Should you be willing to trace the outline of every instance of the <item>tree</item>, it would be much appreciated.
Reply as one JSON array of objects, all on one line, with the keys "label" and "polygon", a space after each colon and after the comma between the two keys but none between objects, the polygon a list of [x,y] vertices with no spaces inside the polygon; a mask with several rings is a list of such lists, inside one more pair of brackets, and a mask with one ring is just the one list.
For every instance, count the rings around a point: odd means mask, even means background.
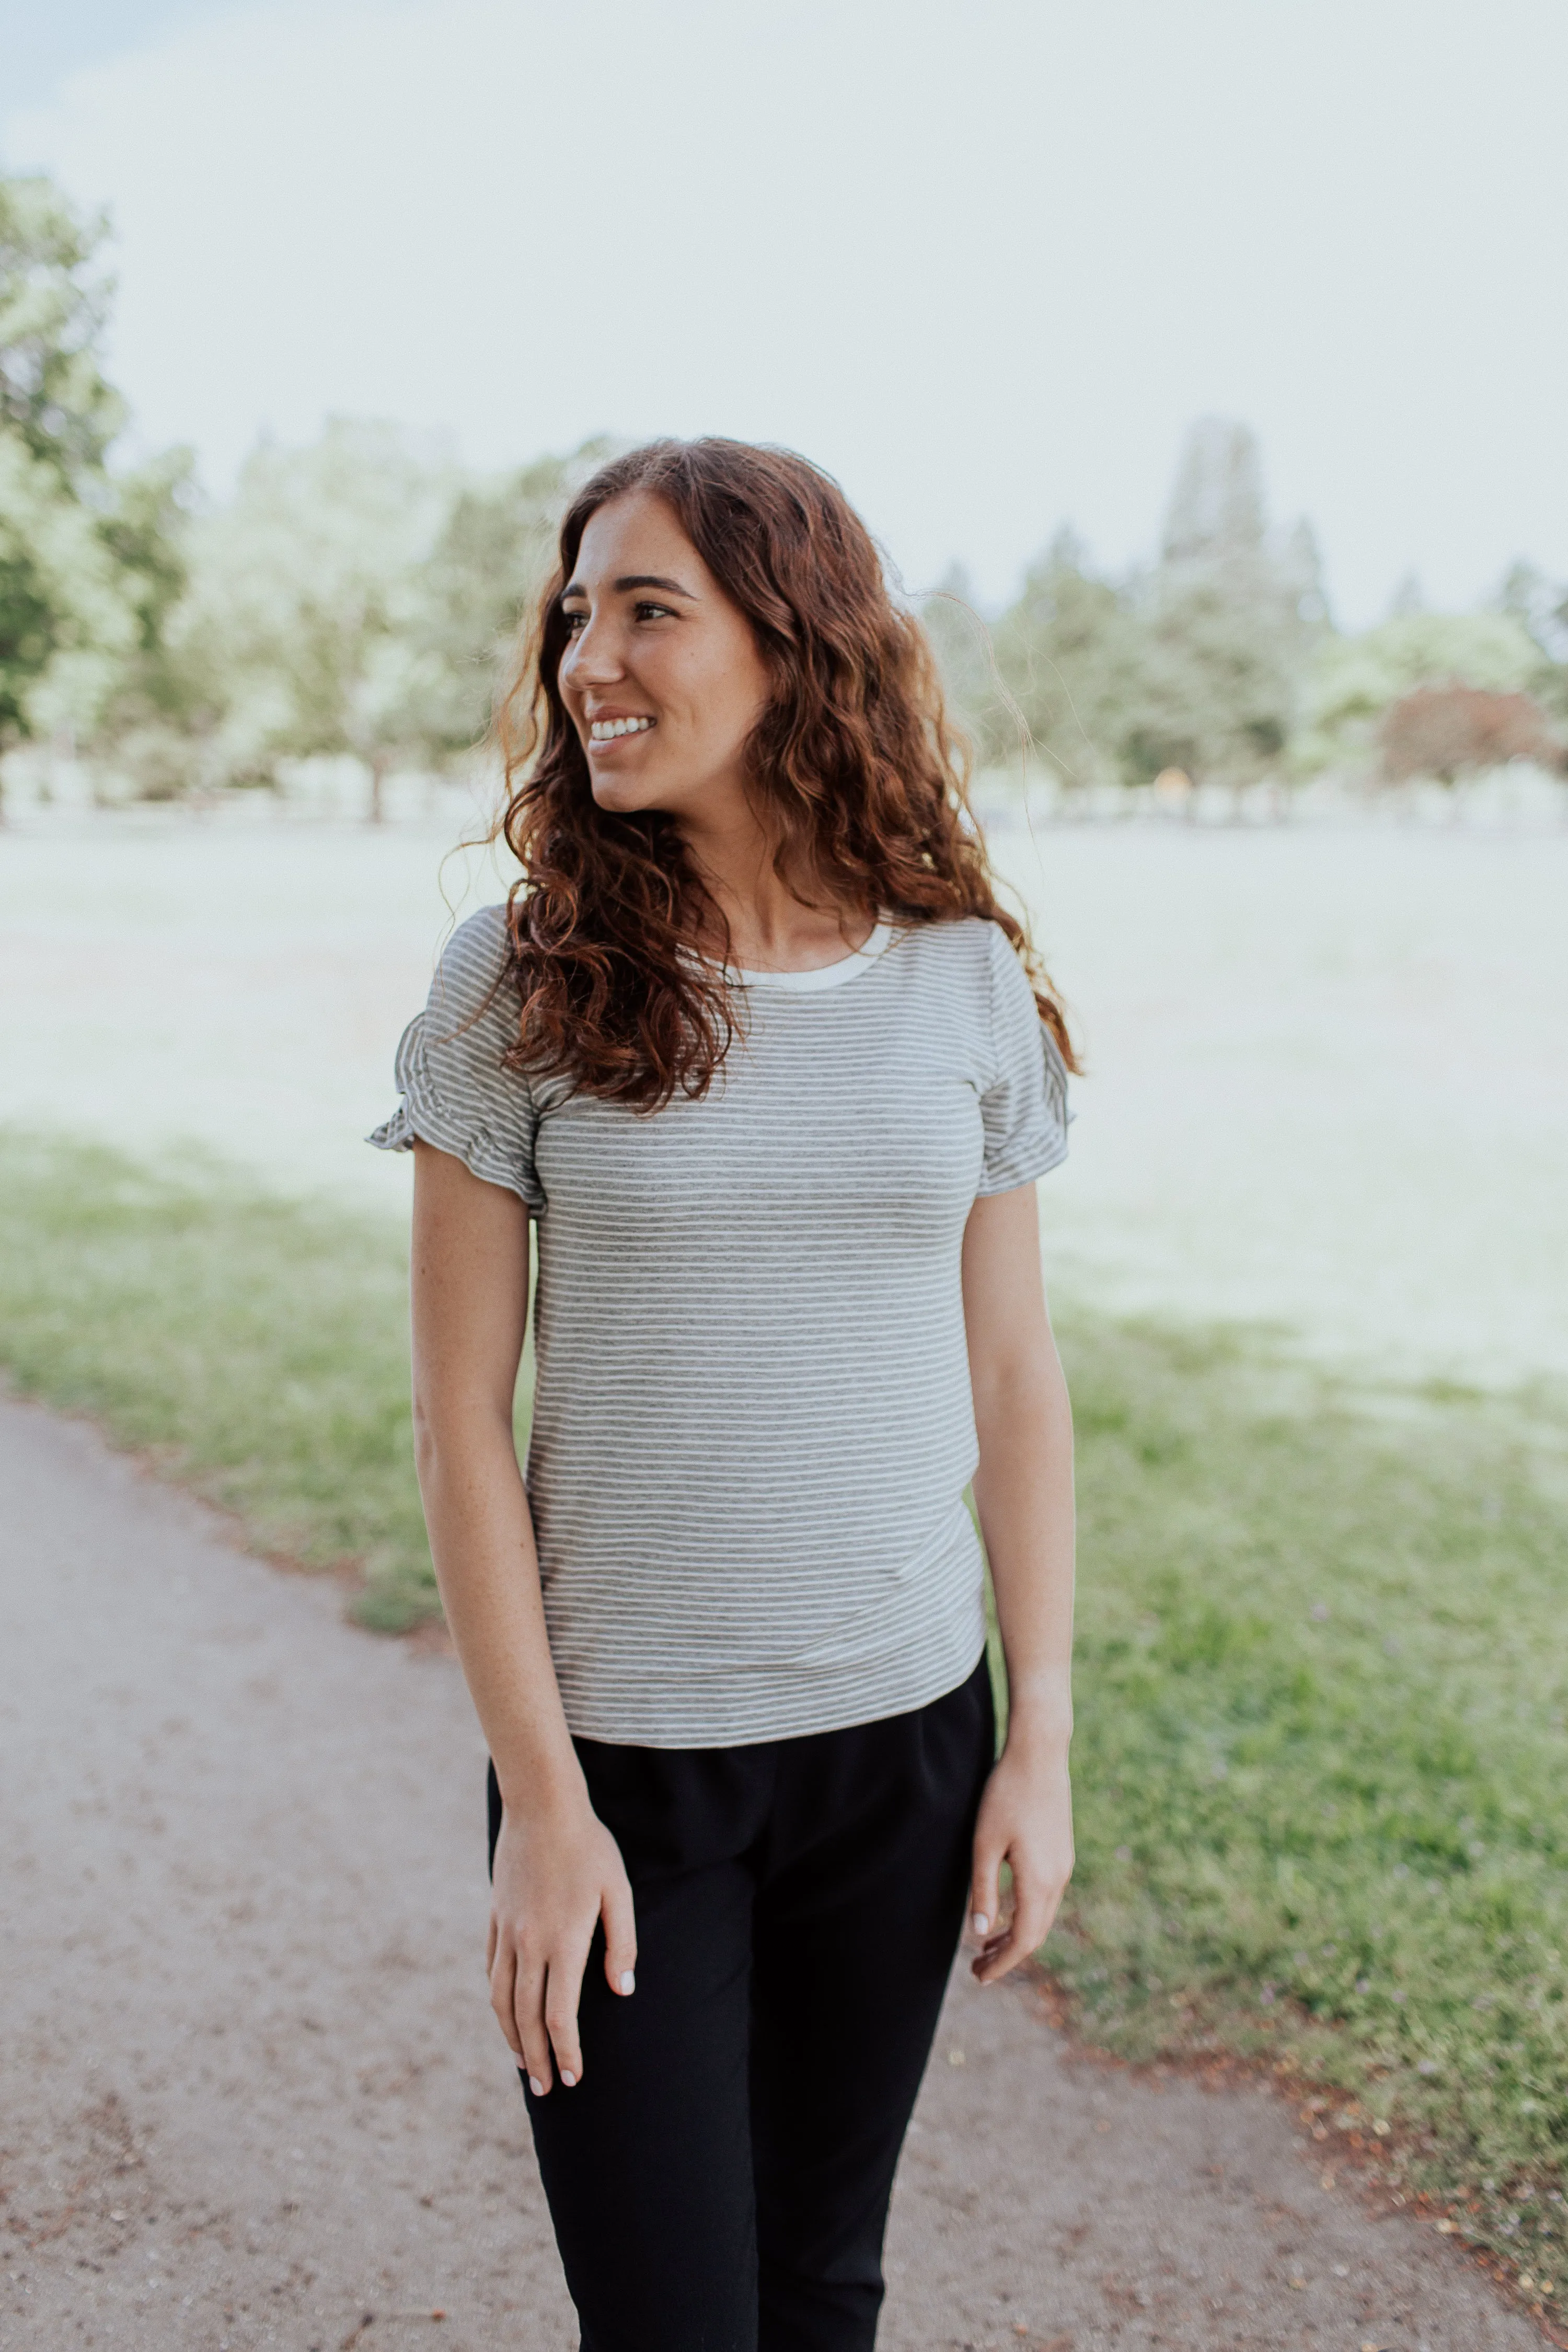
[{"label": "tree", "polygon": [[[1279,541],[1268,530],[1257,440],[1243,425],[1209,417],[1193,427],[1178,467],[1157,563],[1148,572],[1120,582],[1093,574],[1073,534],[1064,531],[1026,575],[1022,593],[995,627],[997,665],[1037,745],[1066,782],[1146,782],[1166,769],[1240,786],[1275,769],[1294,726],[1307,660],[1327,625],[1315,541],[1303,522]],[[987,713],[991,751],[1005,734],[995,710]]]},{"label": "tree", "polygon": [[[1122,589],[1089,571],[1080,541],[1065,528],[1026,574],[1022,593],[996,626],[995,646],[998,670],[1035,746],[1069,788],[1121,779],[1127,712],[1140,694],[1144,649],[1141,629]],[[991,724],[992,747],[1005,751],[1000,706]]]},{"label": "tree", "polygon": [[588,440],[567,457],[548,456],[518,471],[459,485],[420,572],[416,639],[426,661],[428,680],[420,724],[426,754],[437,762],[467,752],[482,737],[489,724],[499,674],[510,656],[521,620],[544,583],[554,562],[559,521],[576,490],[612,451],[607,439]]},{"label": "tree", "polygon": [[98,263],[107,231],[102,218],[82,219],[47,179],[0,177],[0,755],[30,735],[66,731],[90,749],[126,732],[141,706],[168,701],[174,688],[163,635],[184,583],[182,541],[192,478],[189,455],[176,451],[129,473],[110,470],[110,447],[124,420],[123,404],[102,373],[100,347],[110,288]]},{"label": "tree", "polygon": [[1531,688],[1545,708],[1561,721],[1568,721],[1568,585],[1552,582],[1532,564],[1515,562],[1504,579],[1499,597],[1499,609],[1520,624],[1537,648],[1542,660]]},{"label": "tree", "polygon": [[191,722],[187,755],[212,782],[271,782],[284,758],[349,753],[368,772],[367,814],[380,819],[387,773],[405,761],[438,768],[471,751],[487,728],[498,667],[513,642],[520,614],[551,567],[560,513],[606,449],[599,441],[500,478],[471,479],[438,453],[422,453],[394,426],[338,419],[306,448],[259,447],[245,467],[231,501],[203,519],[192,537],[188,591],[166,628]]},{"label": "tree", "polygon": [[391,425],[333,420],[315,443],[297,450],[265,442],[247,462],[229,504],[204,517],[192,535],[188,589],[167,630],[202,770],[212,782],[274,782],[281,759],[348,753],[363,762],[369,774],[369,814],[380,817],[384,777],[395,761],[421,748],[421,700],[435,680],[435,659],[419,641],[419,572],[442,527],[456,478],[451,466],[424,457]]},{"label": "tree", "polygon": [[1421,686],[1399,699],[1384,713],[1379,731],[1384,776],[1393,782],[1428,775],[1452,786],[1462,774],[1479,772],[1521,759],[1557,770],[1568,764],[1568,757],[1552,734],[1541,706],[1529,694],[1490,692],[1465,685]]},{"label": "tree", "polygon": [[1168,509],[1159,565],[1132,592],[1143,639],[1136,682],[1124,719],[1121,766],[1130,782],[1148,782],[1164,769],[1238,786],[1256,782],[1276,766],[1294,727],[1307,657],[1327,621],[1315,540],[1303,521],[1279,544],[1268,532],[1258,445],[1247,426],[1210,416],[1194,425],[1184,449]]},{"label": "tree", "polygon": [[[101,220],[83,221],[45,178],[0,178],[0,754],[46,724],[89,709],[113,659],[132,634],[113,550],[100,528],[112,503],[103,459],[123,416],[121,404],[100,371],[100,346],[109,287],[94,267],[106,231]],[[40,691],[52,672],[53,698]]]},{"label": "tree", "polygon": [[1264,545],[1265,523],[1260,451],[1255,435],[1242,423],[1210,415],[1200,419],[1188,430],[1167,509],[1163,536],[1162,562],[1169,567],[1208,562],[1218,557],[1255,555]]},{"label": "tree", "polygon": [[989,716],[1001,693],[985,623],[978,608],[974,588],[963,564],[950,563],[936,588],[920,598],[920,618],[938,667],[951,719],[970,736],[977,751],[989,751],[992,731]]},{"label": "tree", "polygon": [[112,286],[95,267],[108,231],[104,217],[82,218],[46,177],[0,177],[0,429],[76,492],[101,474],[108,449],[124,422],[123,404],[100,373],[100,344]]},{"label": "tree", "polygon": [[46,728],[93,709],[115,653],[130,641],[132,621],[118,593],[114,565],[96,529],[96,520],[16,438],[0,430],[0,754]]},{"label": "tree", "polygon": [[178,798],[195,780],[194,720],[202,715],[193,679],[171,644],[171,625],[188,587],[190,542],[196,497],[193,453],[177,447],[115,481],[115,505],[100,528],[118,568],[120,593],[132,629],[100,694],[86,747],[92,767],[131,781],[140,799]]},{"label": "tree", "polygon": [[1379,767],[1378,727],[1389,707],[1422,687],[1447,685],[1504,695],[1530,692],[1541,667],[1541,652],[1518,620],[1505,612],[1458,615],[1406,610],[1355,637],[1328,638],[1318,649],[1307,683],[1301,730],[1292,751],[1296,765],[1305,774],[1333,768],[1375,775]]}]

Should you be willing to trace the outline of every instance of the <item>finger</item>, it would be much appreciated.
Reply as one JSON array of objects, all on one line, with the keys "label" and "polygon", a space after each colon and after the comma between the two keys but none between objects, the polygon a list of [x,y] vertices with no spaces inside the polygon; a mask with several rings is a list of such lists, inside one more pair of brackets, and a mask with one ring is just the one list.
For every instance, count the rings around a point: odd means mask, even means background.
[{"label": "finger", "polygon": [[519,1954],[516,1972],[513,2015],[521,2053],[521,2062],[533,2096],[540,2097],[549,2095],[554,2076],[543,2012],[545,1969],[526,1954]]},{"label": "finger", "polygon": [[1039,1948],[1048,1930],[1050,1910],[1037,1896],[1019,1901],[1005,1935],[992,1938],[973,1968],[978,1981],[988,1984],[999,1980]]},{"label": "finger", "polygon": [[549,1963],[543,1996],[544,2021],[563,2084],[570,2090],[581,2081],[584,2072],[578,2021],[579,2000],[589,1946],[584,1942],[556,1954]]},{"label": "finger", "polygon": [[605,1890],[601,1914],[605,1932],[605,1967],[611,1990],[626,1997],[634,1991],[637,1948],[634,1902],[630,1885],[624,1875]]},{"label": "finger", "polygon": [[1004,1856],[1002,1848],[977,1834],[974,1846],[970,1893],[969,1931],[983,1942],[998,1927],[1000,1911],[1000,1872]]},{"label": "finger", "polygon": [[973,1972],[977,1982],[983,1986],[999,1982],[1027,1956],[1029,1948],[1010,1935],[988,1949],[974,1961]]},{"label": "finger", "polygon": [[500,1938],[497,1926],[492,1918],[489,1945],[488,1969],[491,2004],[513,2057],[521,2063],[522,2053],[514,2017],[515,1952],[510,1943]]}]

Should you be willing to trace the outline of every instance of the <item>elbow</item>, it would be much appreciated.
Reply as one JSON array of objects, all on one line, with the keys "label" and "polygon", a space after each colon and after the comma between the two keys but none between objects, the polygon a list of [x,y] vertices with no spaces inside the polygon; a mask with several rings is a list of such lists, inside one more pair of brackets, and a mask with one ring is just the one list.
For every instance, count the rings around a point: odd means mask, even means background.
[{"label": "elbow", "polygon": [[430,1384],[416,1377],[413,1387],[412,1402],[413,1444],[416,1474],[423,1488],[453,1454],[455,1438],[464,1417],[453,1411],[455,1400],[437,1388],[433,1395]]},{"label": "elbow", "polygon": [[437,1407],[416,1380],[412,1397],[413,1444],[416,1477],[426,1492],[439,1475],[450,1473],[455,1464],[470,1465],[498,1446],[515,1461],[510,1412],[483,1398],[442,1396]]},{"label": "elbow", "polygon": [[979,1421],[1044,1418],[1054,1423],[1071,1414],[1066,1384],[1055,1348],[1023,1349],[972,1367],[972,1388]]},{"label": "elbow", "polygon": [[422,1488],[426,1486],[436,1468],[437,1450],[436,1433],[430,1415],[416,1389],[413,1400],[412,1416],[414,1454],[416,1476]]}]

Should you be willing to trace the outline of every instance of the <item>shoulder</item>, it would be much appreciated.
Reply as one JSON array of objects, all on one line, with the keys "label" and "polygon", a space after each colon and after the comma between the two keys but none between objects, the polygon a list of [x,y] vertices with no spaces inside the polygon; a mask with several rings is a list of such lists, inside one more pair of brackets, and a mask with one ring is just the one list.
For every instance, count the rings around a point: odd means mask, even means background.
[{"label": "shoulder", "polygon": [[1047,1088],[1065,1103],[1068,1075],[1058,1045],[1041,1016],[1032,983],[1013,944],[998,922],[986,917],[973,917],[910,928],[898,944],[908,948],[911,967],[929,974],[945,1004],[959,1007],[997,1071],[1020,1055],[1031,1062],[1037,1054],[1043,1057]]},{"label": "shoulder", "polygon": [[989,984],[998,954],[1011,958],[1011,950],[999,925],[984,917],[964,917],[958,919],[912,923],[898,931],[894,945],[909,961],[951,981],[966,978],[980,985]]},{"label": "shoulder", "polygon": [[489,979],[505,967],[511,958],[511,941],[507,906],[503,903],[481,908],[465,919],[451,934],[441,954],[441,967],[483,974]]},{"label": "shoulder", "polygon": [[909,968],[930,979],[950,1003],[963,1002],[988,1028],[999,1005],[1034,1002],[1027,979],[1008,939],[997,922],[986,917],[967,917],[957,919],[910,925],[895,942]]},{"label": "shoulder", "polygon": [[499,994],[513,958],[507,907],[503,904],[480,908],[458,926],[441,950],[432,992],[432,1010],[446,1001],[465,1019],[472,1019]]}]

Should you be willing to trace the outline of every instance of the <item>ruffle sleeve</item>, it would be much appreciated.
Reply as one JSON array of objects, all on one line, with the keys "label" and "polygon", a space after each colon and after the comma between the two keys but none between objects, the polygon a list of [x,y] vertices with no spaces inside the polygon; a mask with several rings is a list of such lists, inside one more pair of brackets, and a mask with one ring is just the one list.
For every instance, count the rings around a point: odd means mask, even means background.
[{"label": "ruffle sleeve", "polygon": [[408,1150],[417,1139],[456,1156],[478,1177],[512,1191],[538,1213],[546,1207],[533,1157],[539,1110],[526,1077],[503,1065],[517,1033],[517,997],[511,983],[505,908],[492,906],[471,916],[454,932],[440,959],[426,1009],[405,1028],[397,1050],[395,1078],[402,1099],[398,1109],[366,1139],[376,1149]]},{"label": "ruffle sleeve", "polygon": [[991,1027],[994,1076],[980,1097],[984,1139],[981,1198],[1029,1183],[1056,1167],[1068,1156],[1068,1073],[1056,1042],[1043,1024],[1024,969],[999,927],[991,926]]}]

